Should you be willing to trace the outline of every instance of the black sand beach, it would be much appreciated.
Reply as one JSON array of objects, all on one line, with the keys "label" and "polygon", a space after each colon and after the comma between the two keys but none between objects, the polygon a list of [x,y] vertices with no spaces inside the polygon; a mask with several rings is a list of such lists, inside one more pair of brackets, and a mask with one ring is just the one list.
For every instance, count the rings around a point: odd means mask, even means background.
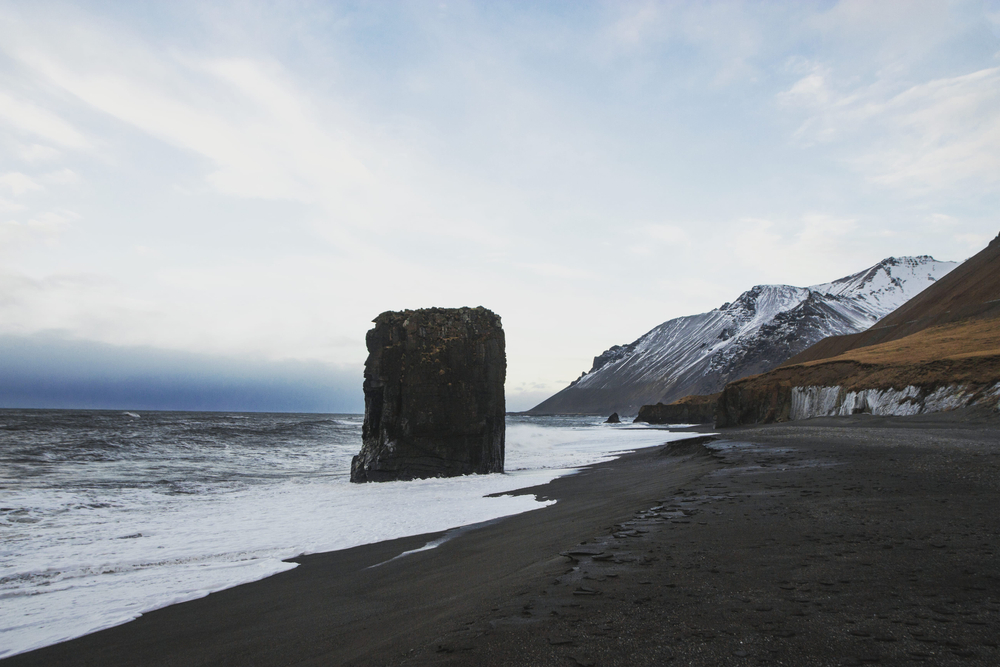
[{"label": "black sand beach", "polygon": [[883,664],[1000,665],[1000,426],[994,417],[946,414],[911,418],[856,417],[727,430],[713,442],[650,448],[529,491],[560,501],[548,508],[512,517],[464,533],[434,549],[390,559],[437,536],[422,536],[302,558],[300,567],[270,578],[150,613],[131,623],[5,660],[4,665],[814,665]]}]

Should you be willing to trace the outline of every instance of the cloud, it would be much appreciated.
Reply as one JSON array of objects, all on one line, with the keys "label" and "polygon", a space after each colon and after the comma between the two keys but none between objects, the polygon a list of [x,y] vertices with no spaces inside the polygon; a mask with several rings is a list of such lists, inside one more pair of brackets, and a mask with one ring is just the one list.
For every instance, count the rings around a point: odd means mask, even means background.
[{"label": "cloud", "polygon": [[[761,24],[759,13],[748,10],[740,3],[686,3],[645,1],[613,4],[611,19],[601,32],[602,42],[611,59],[637,59],[643,63],[646,76],[676,76],[682,72],[691,74],[698,87],[706,83],[711,87],[723,87],[735,83],[743,84],[754,81],[761,71],[756,61],[767,43],[766,31]],[[664,51],[676,50],[685,54],[685,70],[662,71],[655,63]]]},{"label": "cloud", "polygon": [[9,125],[20,131],[28,133],[65,148],[76,149],[85,149],[91,144],[75,127],[52,112],[35,104],[14,98],[0,91],[0,120],[6,121]]},{"label": "cloud", "polygon": [[639,3],[629,3],[621,6],[621,14],[609,27],[607,32],[611,39],[624,45],[639,45],[651,36],[658,36],[663,34],[658,30],[662,17],[662,9],[657,3],[648,1]]},{"label": "cloud", "polygon": [[43,174],[40,178],[44,181],[51,184],[59,186],[72,185],[78,185],[81,181],[80,175],[68,168],[64,168],[58,170]]},{"label": "cloud", "polygon": [[33,208],[21,202],[28,200],[25,195],[44,192],[46,188],[38,181],[57,186],[77,183],[79,179],[76,173],[68,169],[61,169],[33,178],[21,172],[10,172],[0,175],[0,190],[7,190],[16,200],[0,199],[0,241],[0,257],[11,256],[23,250],[25,246],[37,241],[52,243],[71,223],[80,217],[74,212],[64,208]]},{"label": "cloud", "polygon": [[29,145],[21,146],[18,151],[19,156],[27,162],[31,163],[46,162],[55,160],[63,155],[60,151],[51,147],[34,143]]},{"label": "cloud", "polygon": [[556,278],[568,280],[585,280],[593,277],[587,270],[555,263],[532,263],[530,264],[521,264],[522,268],[538,276],[548,278]]},{"label": "cloud", "polygon": [[631,244],[628,249],[633,253],[640,256],[662,256],[666,253],[672,255],[691,248],[694,242],[693,236],[686,229],[696,229],[701,226],[697,223],[689,222],[670,224],[665,223],[645,224],[638,224],[631,235]]},{"label": "cloud", "polygon": [[882,81],[865,86],[838,89],[833,83],[831,69],[815,64],[810,72],[777,96],[779,106],[793,112],[804,112],[806,117],[793,135],[804,148],[823,143],[837,143],[858,147],[842,159],[876,184],[912,190],[943,189],[969,183],[975,187],[989,187],[1000,181],[1000,68],[989,68],[958,76],[937,79],[894,91],[891,83]]},{"label": "cloud", "polygon": [[[601,349],[630,340],[669,317],[708,310],[757,282],[811,283],[831,280],[892,254],[960,249],[994,225],[996,181],[990,179],[989,77],[962,79],[998,64],[967,39],[971,6],[914,11],[851,3],[833,5],[641,2],[581,5],[465,3],[442,10],[423,3],[213,5],[182,1],[159,6],[154,22],[114,4],[27,4],[0,10],[2,172],[27,178],[0,184],[0,333],[31,335],[58,328],[79,339],[215,355],[361,363],[369,320],[383,309],[484,304],[502,314],[508,333],[509,385],[530,393],[575,377]],[[926,40],[927,48],[892,33],[896,24]],[[954,217],[954,227],[931,224],[930,212]]]},{"label": "cloud", "polygon": [[[88,105],[179,149],[198,155],[207,162],[206,181],[223,194],[254,199],[281,199],[321,205],[344,222],[363,226],[387,218],[387,201],[374,193],[375,178],[350,142],[356,128],[344,126],[347,121],[328,108],[323,113],[289,82],[291,76],[274,62],[247,58],[217,58],[154,52],[136,44],[125,35],[111,41],[84,22],[67,31],[56,25],[41,33],[34,24],[22,24],[23,31],[7,31],[5,51],[46,81]],[[46,110],[0,96],[0,113],[16,124],[61,145],[77,148],[87,145],[80,134]]]},{"label": "cloud", "polygon": [[662,244],[669,246],[679,246],[691,244],[692,236],[688,229],[696,228],[700,225],[696,223],[691,223],[669,224],[662,223],[658,224],[650,224],[641,226],[638,230],[642,237],[654,240]]},{"label": "cloud", "polygon": [[839,47],[839,60],[844,64],[855,63],[866,69],[878,71],[883,77],[906,73],[916,66],[922,68],[924,58],[931,54],[939,59],[959,50],[947,47],[952,40],[968,38],[963,32],[981,16],[982,7],[981,3],[943,2],[936,0],[911,0],[905,3],[893,2],[872,2],[868,0],[840,0],[819,11],[809,12],[802,22],[816,32],[814,38]]},{"label": "cloud", "polygon": [[943,188],[965,181],[977,181],[985,185],[1000,183],[1000,68],[992,68],[957,77],[936,80],[913,87],[872,108],[870,113],[893,138],[878,152],[862,157],[858,162],[880,184],[936,188]]},{"label": "cloud", "polygon": [[[995,36],[1000,37],[1000,6],[992,10],[987,9],[984,13]],[[996,55],[1000,56],[1000,52]]]},{"label": "cloud", "polygon": [[[752,218],[742,219],[727,240],[725,255],[741,266],[746,274],[756,276],[754,282],[768,282],[806,286],[833,280],[862,269],[884,258],[881,254],[883,244],[875,242],[879,230],[865,229],[858,219],[841,217],[820,213],[811,213],[790,221]],[[746,283],[744,290],[752,285]]]},{"label": "cloud", "polygon": [[39,191],[44,188],[30,177],[20,172],[10,172],[0,176],[0,186],[6,187],[14,196],[19,196],[32,191]]},{"label": "cloud", "polygon": [[[62,234],[72,222],[79,217],[74,212],[66,210],[53,210],[39,213],[29,218],[24,222],[9,219],[0,221],[0,257],[16,253],[29,243],[40,240],[46,242],[52,242]],[[2,299],[4,278],[0,274],[0,299]],[[4,210],[4,202],[0,199],[0,211]],[[20,213],[24,207],[11,207]]]},{"label": "cloud", "polygon": [[[497,181],[486,182],[462,164],[447,165],[425,151],[434,149],[425,145],[439,128],[417,127],[414,119],[389,108],[380,123],[345,101],[357,91],[311,91],[312,82],[265,54],[221,57],[189,50],[153,49],[126,31],[114,31],[81,15],[72,26],[11,20],[2,48],[21,66],[66,97],[128,125],[170,147],[200,160],[203,182],[214,192],[240,199],[294,202],[313,210],[317,232],[335,244],[344,240],[369,254],[378,254],[364,238],[372,232],[442,237],[451,242],[497,247],[508,242],[484,217],[499,193]],[[465,91],[483,111],[476,122],[509,122],[516,104],[529,109],[534,102],[524,90],[509,89],[501,114],[491,100],[475,98],[502,96],[504,84],[496,71],[465,71]],[[502,129],[519,133],[514,144],[544,153],[554,149],[554,134],[521,126]],[[497,133],[476,131],[476,141]],[[553,115],[552,122],[565,125],[567,118]],[[579,134],[565,146],[579,144]],[[497,211],[490,223],[505,217]],[[508,196],[503,205],[509,207],[515,201]]]},{"label": "cloud", "polygon": [[144,347],[126,347],[69,339],[54,333],[44,333],[28,337],[0,335],[0,355],[4,360],[4,372],[0,384],[0,408],[21,408],[128,409],[358,413],[363,411],[362,368],[359,364],[336,366],[327,364],[292,362],[268,362],[262,359],[203,355]]},{"label": "cloud", "polygon": [[317,128],[316,123],[307,117],[294,98],[253,62],[206,63],[202,70],[215,75],[220,96],[241,92],[241,110],[230,107],[217,108],[210,92],[189,101],[165,94],[161,87],[126,73],[112,72],[91,76],[37,54],[25,57],[53,81],[92,106],[179,148],[191,151],[209,160],[213,168],[206,179],[221,192],[241,197],[296,200],[310,203],[320,196],[329,197],[328,205],[334,206],[343,201],[336,195],[363,187],[369,176],[363,165],[338,142]]},{"label": "cloud", "polygon": [[26,210],[26,206],[8,199],[0,198],[0,213],[7,213]]}]

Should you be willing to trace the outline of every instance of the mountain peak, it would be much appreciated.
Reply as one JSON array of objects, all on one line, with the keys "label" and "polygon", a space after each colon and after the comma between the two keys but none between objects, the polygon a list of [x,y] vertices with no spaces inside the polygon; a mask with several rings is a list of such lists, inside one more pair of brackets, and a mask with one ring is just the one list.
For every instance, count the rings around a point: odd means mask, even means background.
[{"label": "mountain peak", "polygon": [[658,326],[630,344],[614,346],[595,358],[593,367],[570,386],[532,409],[532,413],[556,413],[635,414],[641,405],[672,401],[687,395],[716,393],[728,382],[753,374],[766,372],[825,337],[861,332],[958,266],[955,262],[941,262],[928,255],[912,257],[890,257],[860,272],[830,282],[803,288],[782,284],[757,284],[732,301],[706,313],[676,318]]},{"label": "mountain peak", "polygon": [[935,260],[931,255],[889,257],[863,271],[827,283],[811,286],[811,290],[833,296],[845,296],[869,304],[871,313],[881,317],[904,303],[928,286],[951,271],[958,263]]}]

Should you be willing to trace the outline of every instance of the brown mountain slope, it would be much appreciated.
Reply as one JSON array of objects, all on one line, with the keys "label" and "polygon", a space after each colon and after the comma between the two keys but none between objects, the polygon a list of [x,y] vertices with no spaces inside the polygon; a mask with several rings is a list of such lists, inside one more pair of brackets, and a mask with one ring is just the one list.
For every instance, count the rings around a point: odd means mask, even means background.
[{"label": "brown mountain slope", "polygon": [[1000,235],[983,250],[862,334],[825,339],[772,371],[728,384],[721,394],[716,409],[717,427],[859,413],[905,415],[979,405],[993,411],[1000,409]]},{"label": "brown mountain slope", "polygon": [[[810,392],[826,391],[830,403],[823,414],[850,414],[883,410],[888,414],[907,414],[984,403],[997,407],[1000,395],[1000,318],[977,319],[929,328],[902,339],[849,351],[836,357],[780,367],[771,372],[730,383],[721,394],[716,410],[716,426],[777,422],[812,416],[802,404]],[[796,390],[801,404],[796,406]]]},{"label": "brown mountain slope", "polygon": [[781,367],[769,373],[748,378],[730,384],[752,383],[760,378],[790,386],[841,386],[847,391],[870,389],[900,389],[907,386],[938,386],[944,383],[958,383],[974,385],[987,385],[1000,381],[1000,319],[978,319],[933,327],[899,340],[852,350],[832,358]]},{"label": "brown mountain slope", "polygon": [[921,293],[862,333],[844,336],[834,336],[824,339],[785,362],[782,366],[791,366],[810,361],[835,357],[848,351],[903,338],[930,327],[971,318],[985,318],[1000,317],[1000,235],[983,250],[959,266]]}]

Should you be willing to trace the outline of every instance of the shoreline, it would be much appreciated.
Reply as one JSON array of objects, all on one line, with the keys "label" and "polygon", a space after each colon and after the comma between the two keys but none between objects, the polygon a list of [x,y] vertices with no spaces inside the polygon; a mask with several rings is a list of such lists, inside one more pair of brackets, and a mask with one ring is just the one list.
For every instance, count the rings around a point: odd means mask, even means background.
[{"label": "shoreline", "polygon": [[[261,595],[274,597],[278,606],[288,603],[281,591],[274,589],[282,586],[301,587],[304,596],[309,596],[313,586],[311,575],[315,572],[332,586],[342,588],[346,597],[365,597],[365,592],[351,577],[356,575],[371,581],[373,588],[380,588],[381,577],[371,577],[366,570],[376,564],[380,571],[396,570],[416,559],[425,558],[450,546],[451,540],[433,549],[420,551],[429,542],[442,537],[452,531],[440,531],[373,543],[336,551],[311,554],[288,559],[299,566],[263,579],[214,592],[206,596],[153,610],[131,621],[66,641],[4,658],[1,664],[79,664],[95,661],[99,664],[198,664],[198,655],[157,662],[179,642],[184,643],[177,632],[166,631],[171,638],[166,640],[154,626],[175,626],[178,622],[174,615],[185,616],[189,611],[196,620],[188,628],[193,635],[200,635],[206,623],[206,614],[219,622],[219,632],[228,632],[234,627],[226,620],[231,614],[229,604],[244,608],[244,624],[259,611],[246,605],[243,592],[248,591],[251,598]],[[559,488],[567,480],[588,474],[592,469],[606,466],[636,454],[627,452],[611,460],[583,467],[546,484],[504,492],[498,495],[532,495],[536,489],[547,489],[543,500],[564,498]],[[543,508],[500,518],[497,523],[515,521],[520,517],[532,515],[550,508]],[[350,609],[338,617],[345,624],[354,617]],[[404,551],[418,551],[390,563]],[[408,591],[395,591],[390,596],[409,595]],[[504,526],[504,530],[520,532],[524,529]],[[450,530],[469,532],[468,526]],[[92,655],[88,660],[80,660],[80,654]],[[252,637],[244,636],[243,641],[253,644]],[[330,575],[331,570],[339,571],[343,576]],[[107,651],[97,645],[109,642]],[[247,664],[243,658],[231,664]],[[364,617],[367,610],[360,610],[357,615]],[[120,657],[123,650],[132,657]],[[308,621],[300,619],[303,625],[308,626]]]},{"label": "shoreline", "polygon": [[[4,486],[11,491],[0,514],[9,529],[5,556],[0,659],[130,622],[141,614],[256,580],[296,566],[283,560],[306,554],[327,552],[410,535],[436,532],[541,507],[532,496],[487,497],[495,493],[542,484],[581,465],[607,460],[627,447],[634,449],[685,436],[660,430],[593,427],[596,420],[510,420],[507,474],[475,475],[384,484],[350,484],[346,473],[361,437],[361,419],[325,418],[195,419],[182,415],[142,422],[114,416],[109,422],[96,413],[45,415],[39,418],[22,413],[12,422],[45,439],[53,434],[39,432],[52,425],[62,437],[96,425],[100,434],[81,449],[60,449],[58,445],[28,446],[29,462],[36,452],[55,461],[42,463],[41,474],[19,474],[18,454],[32,438],[9,428],[0,466],[17,477],[7,477]],[[116,438],[124,422],[132,442],[149,444],[117,451],[109,465],[99,442]],[[180,428],[227,446],[189,449],[182,441],[163,436]]]},{"label": "shoreline", "polygon": [[518,491],[562,502],[466,531],[433,548],[395,557],[446,534],[421,535],[294,559],[299,568],[150,613],[129,623],[0,661],[5,665],[319,665],[528,664],[653,665],[679,657],[684,665],[853,664],[928,661],[934,664],[995,664],[1000,658],[994,637],[1000,635],[1000,540],[995,511],[1000,495],[1000,430],[995,419],[963,423],[958,415],[915,419],[845,418],[726,430],[710,446],[654,446],[593,465],[542,486]]}]

